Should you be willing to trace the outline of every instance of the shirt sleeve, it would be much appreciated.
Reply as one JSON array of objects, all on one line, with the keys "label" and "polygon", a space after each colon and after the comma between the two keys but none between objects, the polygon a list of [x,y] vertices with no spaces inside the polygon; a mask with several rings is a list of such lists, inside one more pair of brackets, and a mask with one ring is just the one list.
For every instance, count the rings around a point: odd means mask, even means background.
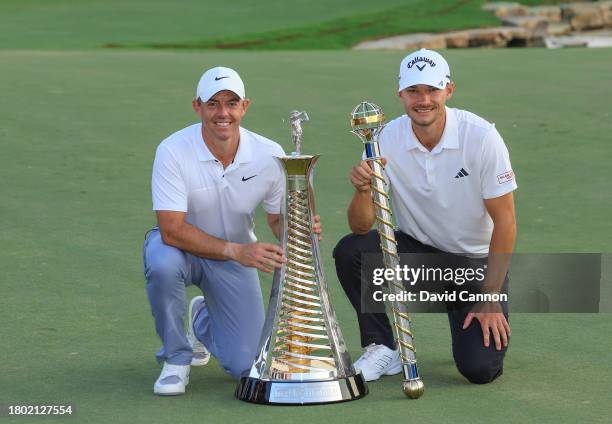
[{"label": "shirt sleeve", "polygon": [[153,210],[165,210],[172,211],[187,212],[188,197],[178,162],[166,146],[160,145],[157,149],[153,167],[152,178],[152,192]]},{"label": "shirt sleeve", "polygon": [[[270,214],[281,214],[281,203],[285,189],[285,177],[280,165],[277,160],[272,158],[272,162],[270,166],[274,167],[275,175],[270,189],[264,199],[262,205],[265,211]],[[273,157],[278,157],[285,156],[285,153],[279,145],[273,154]]]},{"label": "shirt sleeve", "polygon": [[483,141],[482,152],[481,185],[482,195],[483,199],[490,199],[498,197],[513,191],[517,188],[515,177],[510,161],[508,150],[502,138],[495,127],[493,126],[486,135]]}]

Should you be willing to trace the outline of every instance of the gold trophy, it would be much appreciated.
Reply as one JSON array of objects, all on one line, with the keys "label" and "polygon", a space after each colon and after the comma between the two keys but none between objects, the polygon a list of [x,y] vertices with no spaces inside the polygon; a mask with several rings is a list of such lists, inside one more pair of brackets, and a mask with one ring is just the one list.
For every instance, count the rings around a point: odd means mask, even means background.
[{"label": "gold trophy", "polygon": [[292,111],[290,117],[292,139],[296,150],[289,156],[278,158],[283,167],[286,177],[286,192],[282,210],[281,240],[287,261],[281,268],[275,271],[267,316],[262,333],[259,352],[248,375],[242,377],[235,394],[241,400],[264,404],[300,405],[330,403],[359,399],[367,394],[368,390],[362,374],[355,372],[329,299],[326,281],[324,276],[317,236],[312,230],[314,211],[312,184],[312,170],[319,156],[301,155],[302,132],[301,123],[309,119],[305,112]]},{"label": "gold trophy", "polygon": [[[396,269],[399,265],[399,257],[397,253],[397,248],[385,180],[383,174],[383,165],[379,155],[378,136],[384,127],[384,115],[381,110],[376,104],[364,101],[355,107],[351,116],[351,122],[352,132],[358,136],[365,145],[366,160],[370,161],[373,172],[372,181],[372,196],[376,214],[376,221],[385,268]],[[395,334],[399,345],[400,357],[404,374],[403,390],[406,396],[412,399],[420,398],[424,391],[424,385],[418,373],[416,355],[406,302],[397,301],[389,302],[393,313]],[[389,289],[391,293],[398,294],[404,290],[398,279],[389,280]]]}]

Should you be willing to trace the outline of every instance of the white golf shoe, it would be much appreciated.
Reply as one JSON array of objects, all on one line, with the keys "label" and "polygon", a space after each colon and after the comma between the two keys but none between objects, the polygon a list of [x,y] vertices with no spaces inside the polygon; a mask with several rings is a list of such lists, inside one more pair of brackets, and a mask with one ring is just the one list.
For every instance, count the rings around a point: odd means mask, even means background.
[{"label": "white golf shoe", "polygon": [[187,338],[192,348],[193,354],[191,364],[193,366],[202,366],[208,363],[211,355],[207,348],[196,338],[193,328],[193,318],[204,302],[204,296],[196,296],[191,300],[188,313],[189,317],[188,325]]},{"label": "white golf shoe", "polygon": [[165,362],[161,373],[154,385],[154,393],[158,395],[167,396],[185,394],[185,388],[189,382],[190,365],[173,365]]},{"label": "white golf shoe", "polygon": [[373,381],[377,380],[383,375],[394,375],[400,373],[402,370],[401,362],[399,356],[399,350],[392,350],[384,345],[378,345],[373,343],[368,346],[362,356],[353,364],[355,369],[361,371],[366,381]]}]

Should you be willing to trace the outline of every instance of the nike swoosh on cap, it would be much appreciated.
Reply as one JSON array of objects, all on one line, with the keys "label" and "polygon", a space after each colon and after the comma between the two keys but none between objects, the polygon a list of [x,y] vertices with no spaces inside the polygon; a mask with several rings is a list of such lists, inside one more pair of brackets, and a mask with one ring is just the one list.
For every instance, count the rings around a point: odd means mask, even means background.
[{"label": "nike swoosh on cap", "polygon": [[222,76],[220,77],[215,77],[215,81],[218,81],[225,78],[229,78],[229,76]]}]

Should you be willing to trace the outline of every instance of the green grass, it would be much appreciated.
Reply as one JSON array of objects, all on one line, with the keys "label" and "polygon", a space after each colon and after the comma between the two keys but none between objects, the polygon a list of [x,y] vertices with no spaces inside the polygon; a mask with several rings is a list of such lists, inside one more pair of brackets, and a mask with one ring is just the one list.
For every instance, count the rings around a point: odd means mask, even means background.
[{"label": "green grass", "polygon": [[[0,49],[85,49],[109,47],[145,47],[199,49],[223,48],[291,50],[300,49],[345,49],[363,40],[413,32],[436,32],[499,25],[499,20],[491,14],[480,10],[484,0],[383,0],[374,2],[362,0],[303,0],[287,2],[233,0],[230,8],[222,1],[204,0],[184,0],[179,3],[160,0],[84,0],[76,2],[72,0],[4,0],[0,5]],[[550,3],[549,0],[530,0],[529,4]]]},{"label": "green grass", "polygon": [[382,9],[402,5],[404,0],[382,0],[374,2],[346,0],[318,0],[264,1],[234,0],[230,3],[212,0],[183,0],[176,2],[161,0],[1,0],[0,8],[0,49],[77,49],[100,48],[106,45],[160,43],[181,43],[185,41],[234,36],[241,34],[284,29],[301,26],[316,25],[328,20],[353,15],[356,9],[361,13],[374,13]]},{"label": "green grass", "polygon": [[[380,103],[389,118],[402,112],[395,93],[397,67],[404,53],[348,52],[180,52],[150,51],[0,52],[0,117],[0,181],[0,237],[4,243],[0,260],[2,367],[0,403],[70,402],[76,405],[75,422],[207,422],[312,422],[317,421],[384,422],[608,422],[612,320],[609,315],[513,315],[513,342],[507,358],[505,376],[490,386],[472,386],[465,383],[453,367],[446,316],[417,314],[414,321],[420,367],[427,389],[425,397],[413,402],[403,399],[396,376],[370,385],[370,395],[361,401],[323,407],[281,408],[254,406],[233,400],[234,382],[221,372],[216,363],[194,371],[187,396],[165,400],[150,393],[158,371],[153,355],[158,346],[147,302],[141,268],[142,235],[155,222],[150,207],[150,171],[155,148],[164,136],[196,120],[189,106],[197,80],[204,69],[220,63],[240,70],[253,103],[243,125],[278,141],[289,151],[289,131],[283,120],[292,109],[307,109],[312,120],[304,126],[304,153],[321,153],[314,186],[325,231],[322,251],[334,305],[353,358],[359,354],[356,320],[336,280],[330,249],[347,230],[345,211],[351,192],[347,177],[351,164],[360,157],[360,142],[348,132],[350,110],[364,98]],[[612,121],[608,100],[612,95],[612,50],[517,50],[446,51],[458,86],[450,106],[467,108],[496,123],[510,150],[517,178],[518,252],[610,252],[612,201],[608,178]],[[261,215],[257,221],[258,233],[269,240]],[[269,292],[270,278],[261,280],[265,297]]]},{"label": "green grass", "polygon": [[175,48],[270,49],[296,50],[301,49],[340,49],[349,48],[363,40],[408,33],[427,32],[440,32],[497,25],[500,21],[493,15],[481,10],[482,1],[464,0],[439,0],[434,2],[427,0],[411,0],[400,6],[367,14],[360,10],[358,14],[327,21],[317,25],[302,26],[279,31],[267,31],[259,33],[248,33],[230,37],[218,37],[180,43],[157,43],[145,45],[149,47]]}]

